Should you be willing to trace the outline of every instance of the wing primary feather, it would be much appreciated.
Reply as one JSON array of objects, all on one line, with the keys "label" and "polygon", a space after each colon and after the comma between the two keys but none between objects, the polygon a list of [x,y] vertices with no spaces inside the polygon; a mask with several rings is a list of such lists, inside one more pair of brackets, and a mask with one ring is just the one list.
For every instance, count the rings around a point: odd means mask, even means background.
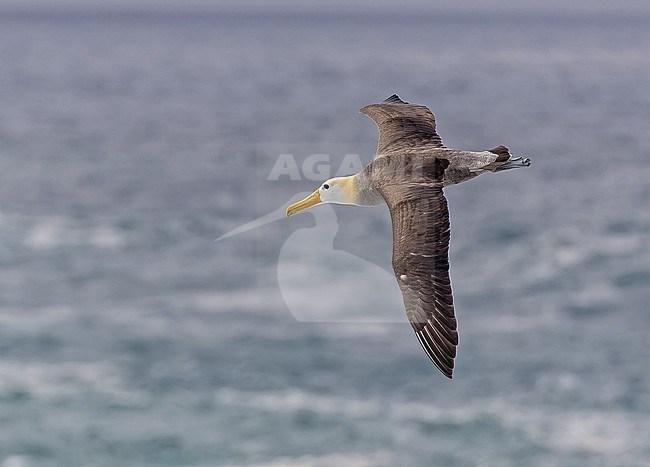
[{"label": "wing primary feather", "polygon": [[409,103],[402,100],[402,98],[401,100],[397,94],[394,94],[384,100],[383,102],[386,103],[397,103],[406,104],[408,105]]},{"label": "wing primary feather", "polygon": [[430,341],[436,349],[440,358],[444,358],[453,360],[454,356],[450,354],[447,349],[443,348],[437,338],[431,334],[430,326],[425,326],[424,329],[428,337],[428,341]]},{"label": "wing primary feather", "polygon": [[[424,326],[427,332],[438,348],[440,348],[443,353],[451,359],[455,358],[456,354],[456,350],[455,345],[450,342],[440,331],[436,326],[432,325],[428,326]],[[429,330],[430,328],[437,336],[433,336]]]},{"label": "wing primary feather", "polygon": [[416,336],[425,352],[432,362],[444,375],[450,379],[452,379],[453,368],[450,368],[438,359],[434,352],[430,348],[424,339],[420,332],[416,332]]},{"label": "wing primary feather", "polygon": [[[457,333],[455,330],[456,327],[454,322],[453,326],[448,324],[446,325],[439,321],[437,316],[433,315],[433,322],[431,318],[428,319],[429,324],[450,344],[454,346],[458,345],[458,338]],[[453,333],[448,330],[448,328],[452,328]]]}]

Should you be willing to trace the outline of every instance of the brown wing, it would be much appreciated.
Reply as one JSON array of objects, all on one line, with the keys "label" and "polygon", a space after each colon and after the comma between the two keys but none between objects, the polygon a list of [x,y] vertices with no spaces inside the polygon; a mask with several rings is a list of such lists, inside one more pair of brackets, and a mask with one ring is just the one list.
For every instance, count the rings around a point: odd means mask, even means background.
[{"label": "brown wing", "polygon": [[448,378],[452,377],[458,337],[449,272],[449,262],[448,255],[450,235],[450,225],[447,203],[443,193],[441,181],[431,182],[421,182],[392,180],[391,182],[380,183],[378,189],[389,206],[393,228],[393,267],[398,284],[402,292],[407,316],[423,348],[436,367]]},{"label": "brown wing", "polygon": [[360,112],[370,117],[376,124],[379,130],[379,139],[376,157],[397,150],[413,148],[428,145],[439,148],[444,148],[441,139],[436,132],[436,126],[435,117],[427,107],[419,105],[412,105],[403,101],[396,95],[393,95],[381,103],[369,105],[362,108]]}]

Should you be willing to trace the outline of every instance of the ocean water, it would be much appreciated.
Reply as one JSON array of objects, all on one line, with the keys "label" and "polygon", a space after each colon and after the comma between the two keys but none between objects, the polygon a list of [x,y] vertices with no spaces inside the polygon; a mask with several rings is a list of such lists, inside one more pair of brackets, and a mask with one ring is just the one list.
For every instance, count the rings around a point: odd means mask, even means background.
[{"label": "ocean water", "polygon": [[[650,466],[650,208],[650,42],[648,18],[391,15],[79,14],[12,13],[0,17],[0,467],[154,465],[251,466],[393,466]],[[447,146],[479,150],[502,144],[534,161],[529,169],[484,176],[446,190],[452,222],[451,264],[460,340],[454,381],[447,381],[426,358],[406,321],[377,324],[344,321],[355,292],[349,281],[308,279],[316,267],[349,272],[336,250],[378,274],[390,270],[391,225],[385,208],[338,207],[270,222],[215,243],[216,237],[286,206],[292,195],[318,187],[316,169],[302,163],[311,154],[329,155],[317,171],[334,174],[349,153],[369,162],[377,141],[375,125],[356,110],[396,92],[407,101],[428,105],[437,116],[439,132]],[[301,180],[268,177],[282,153],[294,155]],[[340,317],[325,323],[303,318],[315,306]],[[301,277],[301,287],[286,289],[278,278],[279,257],[288,277]],[[361,284],[371,273],[349,275]],[[317,222],[322,212],[336,220]],[[324,289],[316,305],[311,293]]]}]

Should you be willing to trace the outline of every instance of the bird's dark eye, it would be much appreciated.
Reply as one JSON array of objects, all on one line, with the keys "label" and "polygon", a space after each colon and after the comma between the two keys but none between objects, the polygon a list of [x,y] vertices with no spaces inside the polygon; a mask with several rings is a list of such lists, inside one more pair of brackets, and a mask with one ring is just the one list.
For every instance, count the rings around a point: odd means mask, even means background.
[{"label": "bird's dark eye", "polygon": [[325,184],[324,183],[323,188],[327,190],[328,189],[331,187],[327,184]]}]

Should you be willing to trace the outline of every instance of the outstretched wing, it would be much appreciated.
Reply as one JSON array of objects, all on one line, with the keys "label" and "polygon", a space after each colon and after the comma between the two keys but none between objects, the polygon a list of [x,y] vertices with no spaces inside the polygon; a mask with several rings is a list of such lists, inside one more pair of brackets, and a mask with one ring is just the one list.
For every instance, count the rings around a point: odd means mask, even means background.
[{"label": "outstretched wing", "polygon": [[393,270],[402,293],[407,316],[423,348],[436,367],[448,378],[452,378],[458,336],[450,281],[448,256],[450,235],[449,213],[446,199],[443,194],[441,177],[444,169],[438,166],[438,175],[435,182],[407,181],[393,180],[379,185],[378,189],[388,204],[391,215],[393,230]]},{"label": "outstretched wing", "polygon": [[412,105],[401,100],[395,93],[382,103],[369,105],[362,108],[360,112],[370,117],[377,124],[379,131],[379,139],[376,157],[398,150],[413,148],[428,145],[438,148],[444,148],[441,139],[437,133],[435,117],[427,107],[419,105]]}]

